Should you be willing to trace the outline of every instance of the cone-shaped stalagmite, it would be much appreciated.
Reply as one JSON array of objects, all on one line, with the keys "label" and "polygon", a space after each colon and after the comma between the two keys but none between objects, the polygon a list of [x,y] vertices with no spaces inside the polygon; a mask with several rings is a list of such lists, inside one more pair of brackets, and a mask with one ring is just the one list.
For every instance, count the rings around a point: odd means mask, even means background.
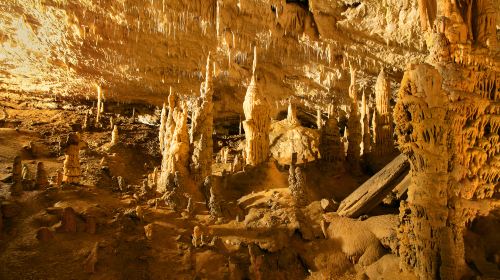
[{"label": "cone-shaped stalagmite", "polygon": [[392,139],[393,131],[392,111],[390,107],[390,83],[383,69],[382,69],[379,75],[375,86],[376,106],[373,116],[372,122],[373,130],[374,154],[381,156],[391,154],[394,150],[394,144]]},{"label": "cone-shaped stalagmite", "polygon": [[192,174],[197,184],[201,184],[205,178],[211,174],[213,147],[212,132],[213,134],[213,108],[212,99],[213,93],[212,70],[210,57],[210,53],[208,54],[206,68],[206,76],[201,88],[200,96],[193,109],[193,113],[191,131],[192,149],[191,164],[190,166]]},{"label": "cone-shaped stalagmite", "polygon": [[269,138],[270,116],[269,106],[265,95],[260,92],[255,76],[256,58],[256,50],[254,47],[254,55],[253,74],[244,100],[243,107],[245,118],[244,125],[246,144],[245,148],[246,154],[246,163],[255,166],[267,160],[269,152]]}]

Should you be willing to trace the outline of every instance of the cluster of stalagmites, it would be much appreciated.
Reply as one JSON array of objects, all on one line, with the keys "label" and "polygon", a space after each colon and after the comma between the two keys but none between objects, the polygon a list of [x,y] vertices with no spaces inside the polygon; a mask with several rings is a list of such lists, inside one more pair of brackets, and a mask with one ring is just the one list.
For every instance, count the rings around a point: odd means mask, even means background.
[{"label": "cluster of stalagmites", "polygon": [[496,43],[495,18],[492,7],[492,1],[461,1],[459,7],[456,1],[420,1],[419,6],[423,29],[427,32],[430,53],[427,64],[411,64],[405,72],[394,113],[399,149],[408,156],[411,163],[411,183],[408,190],[408,200],[400,206],[399,251],[403,268],[413,271],[420,279],[462,279],[470,273],[465,260],[464,233],[467,227],[477,216],[487,214],[491,207],[491,198],[498,183],[500,171],[498,163],[500,147],[498,140],[498,127],[499,76],[497,62],[486,59],[482,54],[495,50]]}]

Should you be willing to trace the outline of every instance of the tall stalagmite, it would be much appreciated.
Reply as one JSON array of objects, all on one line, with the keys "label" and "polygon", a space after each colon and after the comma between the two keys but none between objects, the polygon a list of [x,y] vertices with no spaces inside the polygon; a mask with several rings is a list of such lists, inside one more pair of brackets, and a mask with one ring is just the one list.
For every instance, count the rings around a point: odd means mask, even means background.
[{"label": "tall stalagmite", "polygon": [[164,142],[165,140],[165,136],[167,117],[167,112],[165,103],[163,103],[163,104],[160,117],[159,137],[159,143],[160,151],[163,151],[165,146]]},{"label": "tall stalagmite", "polygon": [[165,146],[162,152],[162,158],[161,171],[157,188],[161,192],[167,191],[168,176],[177,172],[181,184],[184,183],[184,180],[189,177],[189,157],[190,153],[189,136],[187,121],[187,117],[188,111],[186,105],[179,102],[177,97],[170,93],[169,98],[169,104],[170,110],[166,125],[165,139],[164,144]]},{"label": "tall stalagmite", "polygon": [[369,124],[369,110],[367,104],[366,95],[363,91],[362,99],[361,112],[361,132],[362,136],[361,153],[363,155],[368,154],[371,150],[371,136]]},{"label": "tall stalagmite", "polygon": [[194,178],[197,184],[201,184],[207,176],[211,175],[213,147],[212,132],[213,134],[213,105],[212,101],[213,93],[212,70],[212,65],[209,52],[207,59],[205,79],[200,89],[200,95],[193,109],[191,132],[192,151],[190,168],[191,170],[191,174]]},{"label": "tall stalagmite", "polygon": [[349,95],[351,99],[351,110],[349,115],[348,124],[349,131],[348,138],[347,161],[351,167],[353,171],[357,171],[359,167],[360,157],[360,145],[362,141],[360,115],[359,115],[357,94],[356,87],[356,71],[351,65],[350,69],[351,77],[351,84],[349,88]]},{"label": "tall stalagmite", "polygon": [[253,166],[257,165],[267,160],[269,153],[269,141],[270,113],[269,106],[265,96],[259,89],[256,79],[255,74],[257,59],[257,55],[256,48],[254,48],[253,74],[244,99],[243,108],[245,116],[244,126],[246,143],[245,149],[246,153],[246,163]]},{"label": "tall stalagmite", "polygon": [[385,71],[382,69],[377,79],[375,87],[375,100],[376,105],[372,120],[373,132],[373,140],[374,144],[373,153],[379,156],[384,156],[390,154],[394,151],[393,130],[393,122],[392,111],[390,105],[390,82],[386,76]]},{"label": "tall stalagmite", "polygon": [[[495,40],[483,45],[484,38],[494,38],[489,29],[490,22],[484,22],[481,17],[470,18],[471,24],[464,23],[458,11],[467,11],[472,7],[477,11],[486,11],[492,1],[483,1],[464,3],[462,9],[458,10],[454,1],[438,1],[437,29],[428,34],[430,54],[428,60],[430,64],[410,65],[404,75],[394,113],[399,149],[408,156],[411,163],[411,183],[408,189],[407,203],[401,204],[400,211],[401,224],[399,230],[401,265],[408,270],[413,270],[420,279],[464,279],[468,270],[465,258],[464,233],[475,218],[488,213],[492,207],[491,198],[498,183],[500,172],[498,162],[500,147],[498,132],[500,125],[496,103],[500,98],[498,87],[500,75],[496,64],[485,58],[484,54],[495,49],[482,48],[495,45]],[[474,37],[472,43],[478,47],[473,49],[465,39],[472,33]],[[478,36],[476,29],[481,29],[482,35]]]}]

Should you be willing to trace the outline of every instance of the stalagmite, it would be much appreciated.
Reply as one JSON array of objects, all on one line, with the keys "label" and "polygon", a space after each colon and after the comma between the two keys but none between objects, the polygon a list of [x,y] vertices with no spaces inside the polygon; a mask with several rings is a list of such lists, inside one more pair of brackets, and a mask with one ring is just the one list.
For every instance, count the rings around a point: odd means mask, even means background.
[{"label": "stalagmite", "polygon": [[80,181],[81,174],[80,165],[79,151],[80,149],[80,136],[76,133],[71,133],[67,135],[65,154],[65,159],[63,165],[63,183],[78,184]]},{"label": "stalagmite", "polygon": [[301,168],[295,166],[297,158],[297,154],[293,152],[292,157],[292,161],[289,168],[288,182],[291,195],[297,207],[302,207],[306,206],[308,202],[306,190],[305,179],[304,174]]},{"label": "stalagmite", "polygon": [[300,122],[297,117],[296,112],[296,108],[292,101],[289,101],[287,117],[287,121],[293,126],[300,126]]},{"label": "stalagmite", "polygon": [[322,117],[322,113],[320,109],[317,109],[316,119],[316,123],[318,130],[321,130],[323,127],[324,121],[323,123]]},{"label": "stalagmite", "polygon": [[96,126],[100,126],[100,120],[101,114],[103,111],[102,95],[102,91],[100,86],[98,84],[97,89],[97,100],[96,117]]},{"label": "stalagmite", "polygon": [[382,69],[377,79],[375,87],[376,105],[372,120],[373,131],[373,143],[374,141],[373,153],[378,156],[386,156],[391,154],[394,152],[393,129],[393,124],[392,111],[390,105],[391,92],[390,91],[390,83],[383,69]]},{"label": "stalagmite", "polygon": [[82,130],[84,130],[84,131],[89,129],[90,127],[89,113],[90,112],[86,111],[83,122],[82,126]]},{"label": "stalagmite", "polygon": [[257,59],[257,52],[255,47],[254,52],[253,72],[251,80],[246,93],[243,108],[245,116],[245,120],[243,124],[245,132],[246,146],[245,145],[246,155],[246,163],[249,165],[255,166],[267,160],[269,153],[269,141],[270,113],[269,105],[265,96],[260,90],[256,80],[255,74]]},{"label": "stalagmite", "polygon": [[114,125],[111,135],[111,140],[110,145],[113,146],[117,144],[118,144],[119,140],[118,126],[116,125]]},{"label": "stalagmite", "polygon": [[205,80],[201,88],[200,96],[194,109],[190,134],[192,145],[192,151],[190,167],[191,174],[194,178],[197,185],[202,185],[204,178],[212,174],[212,165],[213,143],[212,137],[213,129],[213,106],[212,102],[213,92],[213,87],[211,62],[210,53],[207,58]]},{"label": "stalagmite", "polygon": [[343,150],[344,160],[347,155],[347,153],[349,145],[349,134],[348,127],[345,127],[344,129],[344,133],[342,138],[341,141],[343,144]]},{"label": "stalagmite", "polygon": [[243,170],[243,165],[242,160],[240,154],[236,154],[238,155],[235,155],[231,169],[232,173],[235,173]]},{"label": "stalagmite", "polygon": [[167,179],[170,174],[178,173],[179,180],[184,181],[189,174],[189,157],[190,153],[189,142],[189,134],[187,124],[187,116],[188,112],[185,104],[180,104],[172,94],[169,98],[169,105],[171,109],[167,122],[167,128],[165,136],[165,147],[162,153],[162,162],[158,185],[158,191],[163,192],[167,190]]},{"label": "stalagmite", "polygon": [[111,116],[110,119],[110,124],[109,128],[112,129],[114,129],[115,124],[113,116]]},{"label": "stalagmite", "polygon": [[361,150],[361,154],[364,155],[370,153],[371,149],[371,139],[369,123],[369,112],[367,104],[366,95],[364,92],[362,97],[361,114],[361,131],[362,139]]},{"label": "stalagmite", "polygon": [[23,190],[22,181],[22,164],[21,157],[17,155],[14,159],[13,163],[12,174],[12,182],[11,191],[12,195],[17,195],[21,194]]},{"label": "stalagmite", "polygon": [[49,186],[47,175],[43,162],[38,162],[36,167],[35,180],[35,189],[43,189]]},{"label": "stalagmite", "polygon": [[22,179],[23,181],[27,181],[31,179],[31,173],[29,169],[27,164],[25,163],[23,163],[22,166]]},{"label": "stalagmite", "polygon": [[213,185],[211,185],[210,190],[210,195],[208,203],[208,207],[210,215],[213,218],[217,218],[222,216],[221,202],[219,196],[216,192]]},{"label": "stalagmite", "polygon": [[160,119],[159,136],[159,143],[160,151],[163,151],[165,147],[165,142],[164,144],[165,138],[166,129],[167,115],[166,106],[164,102],[162,107]]},{"label": "stalagmite", "polygon": [[344,148],[342,144],[337,119],[336,109],[334,105],[328,105],[328,118],[325,123],[321,130],[320,147],[320,151],[321,157],[324,161],[332,163],[340,163],[344,161],[345,157],[345,153]]},{"label": "stalagmite", "polygon": [[352,171],[356,172],[359,170],[360,156],[360,145],[362,141],[361,134],[361,127],[360,116],[359,116],[356,86],[356,77],[355,75],[356,71],[351,65],[350,69],[351,77],[351,84],[349,88],[349,95],[351,99],[351,110],[349,116],[348,123],[349,133],[347,138],[348,140],[348,146],[346,159],[350,166]]}]

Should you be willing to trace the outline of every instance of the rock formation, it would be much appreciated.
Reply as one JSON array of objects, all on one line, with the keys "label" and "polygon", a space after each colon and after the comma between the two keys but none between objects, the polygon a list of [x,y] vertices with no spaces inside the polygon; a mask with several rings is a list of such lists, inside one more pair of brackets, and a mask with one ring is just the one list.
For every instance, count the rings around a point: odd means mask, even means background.
[{"label": "rock formation", "polygon": [[297,207],[303,207],[307,205],[308,201],[304,174],[301,168],[297,166],[295,166],[297,155],[295,152],[292,156],[292,163],[290,164],[289,171],[288,179],[289,189],[292,197]]},{"label": "rock formation", "polygon": [[118,126],[116,125],[114,125],[111,135],[111,140],[110,145],[113,146],[119,143],[118,139],[119,141]]},{"label": "rock formation", "polygon": [[208,207],[210,215],[213,218],[217,218],[222,217],[222,213],[221,204],[220,198],[215,189],[215,185],[211,184],[210,191],[210,195],[208,203]]},{"label": "rock formation", "polygon": [[101,114],[104,110],[103,102],[102,100],[103,98],[102,93],[101,86],[98,85],[97,88],[97,96],[96,113],[96,117],[95,122],[96,120],[96,125],[98,128],[101,124],[100,122],[101,120]]},{"label": "rock formation", "polygon": [[270,124],[269,107],[267,100],[264,94],[262,94],[257,83],[255,74],[257,59],[257,52],[255,47],[254,49],[253,74],[244,99],[243,108],[245,116],[245,120],[243,124],[245,132],[246,146],[245,145],[246,155],[246,164],[255,166],[267,160],[269,153],[269,128]]},{"label": "rock formation", "polygon": [[178,172],[179,180],[182,181],[189,176],[189,157],[190,153],[189,142],[189,136],[187,124],[187,116],[188,112],[185,104],[181,104],[174,95],[169,95],[169,116],[167,120],[165,138],[164,144],[165,146],[162,152],[162,162],[158,185],[158,191],[163,192],[167,190],[167,179],[169,175]]},{"label": "rock formation", "polygon": [[235,155],[231,168],[231,172],[234,173],[238,172],[243,170],[243,162],[242,158],[240,154],[236,154],[238,155]]},{"label": "rock formation", "polygon": [[12,182],[11,191],[12,195],[17,195],[21,194],[23,190],[22,181],[22,164],[21,157],[17,155],[14,159],[13,163],[12,172]]},{"label": "rock formation", "polygon": [[75,133],[69,133],[65,145],[65,159],[63,165],[63,178],[62,180],[64,183],[77,184],[80,182],[80,178],[82,174],[80,168],[80,159],[79,155],[80,145],[80,138],[79,134]]},{"label": "rock formation", "polygon": [[44,189],[49,186],[47,175],[43,162],[38,162],[36,167],[35,180],[34,185],[35,189]]},{"label": "rock formation", "polygon": [[[474,42],[482,46],[486,37],[494,38],[490,27],[491,21],[484,22],[482,17],[467,17],[473,24],[465,24],[454,1],[438,1],[437,29],[429,32],[431,54],[428,59],[431,64],[413,64],[409,66],[402,80],[394,113],[399,149],[408,156],[411,163],[411,182],[408,188],[408,200],[400,206],[401,225],[399,230],[401,263],[407,270],[413,270],[420,279],[459,279],[465,277],[468,271],[465,257],[464,234],[467,228],[476,217],[487,214],[491,207],[489,199],[493,194],[494,185],[498,183],[499,170],[496,164],[499,152],[497,112],[493,103],[498,100],[498,71],[496,67],[484,60],[481,53],[489,49],[471,49],[465,38],[475,35]],[[491,6],[491,1],[481,1],[474,4],[477,12]],[[473,3],[460,3],[465,5],[461,11],[468,11]],[[496,44],[492,41],[485,46]]]},{"label": "rock formation", "polygon": [[374,141],[373,153],[378,156],[385,156],[390,154],[394,151],[393,130],[393,124],[392,111],[390,105],[391,92],[390,91],[390,83],[386,76],[384,69],[382,69],[377,79],[375,87],[375,100],[376,106],[374,111],[372,120],[373,132],[373,143]]},{"label": "rock formation", "polygon": [[350,69],[351,79],[351,84],[349,88],[349,96],[351,100],[349,117],[348,121],[348,125],[349,131],[347,138],[348,142],[347,154],[346,159],[353,171],[355,172],[359,169],[360,159],[360,145],[362,141],[360,117],[358,107],[358,103],[356,87],[356,71],[351,65]]},{"label": "rock formation", "polygon": [[341,142],[340,132],[338,127],[337,114],[336,115],[337,110],[334,105],[328,105],[328,118],[325,123],[321,130],[320,151],[321,157],[324,161],[332,163],[340,163],[344,161],[345,157],[344,147]]},{"label": "rock formation", "polygon": [[164,144],[165,138],[166,128],[167,116],[167,112],[165,103],[163,103],[163,104],[160,117],[159,138],[159,143],[160,151],[163,151],[165,147],[165,142]]},{"label": "rock formation", "polygon": [[369,110],[367,104],[366,95],[363,91],[362,99],[361,112],[361,131],[362,139],[361,150],[361,154],[364,155],[370,153],[371,149],[371,136],[369,124]]},{"label": "rock formation", "polygon": [[297,117],[296,110],[296,108],[292,101],[289,101],[287,116],[287,120],[291,126],[300,126],[300,122]]},{"label": "rock formation", "polygon": [[213,129],[213,108],[212,99],[213,95],[212,66],[209,52],[206,65],[205,79],[200,89],[200,95],[193,109],[192,121],[190,134],[192,146],[192,151],[190,168],[191,174],[194,178],[197,185],[200,185],[207,176],[211,175],[212,171],[211,167],[212,165],[213,143],[212,137]]},{"label": "rock formation", "polygon": [[[500,149],[498,24],[500,0],[417,0],[405,1],[261,0],[37,1],[17,0],[0,3],[0,279],[165,279],[500,279],[499,154]],[[44,168],[52,177],[48,186]]]}]

